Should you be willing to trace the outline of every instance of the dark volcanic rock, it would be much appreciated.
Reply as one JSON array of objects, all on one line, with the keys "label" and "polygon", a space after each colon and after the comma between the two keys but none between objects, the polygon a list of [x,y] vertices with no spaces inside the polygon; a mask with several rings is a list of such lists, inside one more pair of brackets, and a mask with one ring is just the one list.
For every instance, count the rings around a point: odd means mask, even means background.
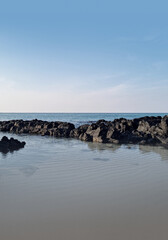
[{"label": "dark volcanic rock", "polygon": [[4,138],[3,136],[0,142],[0,152],[7,153],[10,151],[11,152],[15,150],[19,150],[19,149],[24,147],[26,143],[25,142],[21,142],[16,139],[12,138],[8,139],[5,135]]},{"label": "dark volcanic rock", "polygon": [[81,125],[80,127],[73,129],[70,133],[70,137],[75,138],[79,138],[80,135],[85,133],[87,130],[89,126],[89,124],[84,124],[86,125]]},{"label": "dark volcanic rock", "polygon": [[4,121],[0,122],[0,131],[4,132],[8,132],[20,134],[38,134],[43,136],[47,135],[59,137],[69,137],[71,130],[73,130],[75,128],[73,124],[72,123],[60,122],[50,122],[34,119],[35,120],[28,121],[18,120]]},{"label": "dark volcanic rock", "polygon": [[102,119],[94,123],[88,124],[83,125],[77,128],[71,123],[63,122],[49,122],[35,119],[30,121],[17,120],[5,121],[0,122],[0,131],[6,132],[10,132],[20,134],[38,134],[43,136],[47,135],[49,136],[62,137],[66,137],[76,138],[85,141],[89,141],[105,143],[117,143],[121,144],[134,143],[155,145],[158,144],[166,146],[168,145],[168,116],[160,117],[145,117],[129,120],[124,118],[116,119],[113,121],[107,121]]}]

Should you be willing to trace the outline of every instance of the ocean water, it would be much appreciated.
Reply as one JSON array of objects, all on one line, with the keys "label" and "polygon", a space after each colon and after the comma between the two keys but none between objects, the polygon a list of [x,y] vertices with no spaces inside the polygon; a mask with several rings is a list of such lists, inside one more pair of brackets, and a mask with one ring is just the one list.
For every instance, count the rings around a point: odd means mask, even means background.
[{"label": "ocean water", "polygon": [[[26,145],[24,149],[6,154],[0,153],[0,240],[80,240],[168,240],[168,230],[167,226],[168,218],[168,149],[160,147],[156,147],[133,145],[120,145],[93,143],[84,142],[74,139],[68,139],[25,135],[20,135],[5,133],[8,137],[14,137],[22,141],[26,141]],[[99,115],[90,114],[86,119],[80,115],[76,118],[70,114],[64,115],[67,117],[62,117],[62,121],[69,121],[78,124],[81,122],[94,121],[100,118],[104,118],[111,121],[114,115],[107,114]],[[13,114],[3,116],[9,119],[19,118],[30,119],[36,118],[50,120],[61,120],[61,116],[58,114],[39,115]],[[0,138],[5,134],[0,132]],[[133,114],[126,117],[132,118]]]},{"label": "ocean water", "polygon": [[17,119],[30,120],[34,119],[38,119],[48,121],[62,121],[74,123],[76,127],[77,126],[87,123],[94,122],[100,119],[103,119],[111,121],[117,118],[121,118],[121,117],[129,119],[137,118],[147,116],[163,116],[168,114],[168,113],[0,113],[0,121],[6,120]]}]

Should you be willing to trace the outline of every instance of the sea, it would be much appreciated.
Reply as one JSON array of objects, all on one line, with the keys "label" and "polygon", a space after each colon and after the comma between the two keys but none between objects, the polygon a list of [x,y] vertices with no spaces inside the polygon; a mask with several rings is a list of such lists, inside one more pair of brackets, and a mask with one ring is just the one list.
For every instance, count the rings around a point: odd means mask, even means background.
[{"label": "sea", "polygon": [[94,122],[95,122],[101,119],[104,119],[108,121],[113,121],[114,119],[123,118],[129,119],[138,118],[146,116],[162,116],[162,117],[168,114],[168,113],[0,113],[0,121],[16,119],[30,120],[34,119],[38,119],[46,121],[57,121],[70,122],[74,124],[77,127],[83,124]]},{"label": "sea", "polygon": [[[20,135],[0,132],[0,138],[5,135],[9,137],[13,137],[26,142],[25,148],[6,154],[0,153],[0,240],[168,240],[168,149],[159,146],[119,145],[85,142],[75,139],[69,139],[50,137],[51,136]],[[37,119],[49,121],[62,121],[71,122],[78,126],[82,124],[94,122],[100,119],[111,120],[122,117],[130,119],[145,116],[164,116],[168,113],[50,113],[0,113],[0,121],[15,119],[22,119],[26,120]]]}]

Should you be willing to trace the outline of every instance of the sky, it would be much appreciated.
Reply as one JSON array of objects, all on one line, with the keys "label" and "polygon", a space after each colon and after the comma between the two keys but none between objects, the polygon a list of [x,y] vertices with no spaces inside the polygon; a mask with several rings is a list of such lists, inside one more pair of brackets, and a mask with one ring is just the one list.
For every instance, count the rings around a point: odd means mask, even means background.
[{"label": "sky", "polygon": [[0,112],[168,112],[168,9],[168,3],[164,1],[120,1],[95,0],[75,1],[31,1],[9,1],[0,2]]}]

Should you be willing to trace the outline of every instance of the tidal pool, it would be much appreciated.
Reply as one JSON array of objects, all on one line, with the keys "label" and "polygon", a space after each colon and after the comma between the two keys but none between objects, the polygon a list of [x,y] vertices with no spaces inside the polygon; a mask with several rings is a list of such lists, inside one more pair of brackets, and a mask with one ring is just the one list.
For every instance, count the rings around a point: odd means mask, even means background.
[{"label": "tidal pool", "polygon": [[[132,145],[120,145],[88,143],[72,139],[58,139],[49,137],[4,134],[8,137],[13,136],[18,139],[27,143],[24,149],[12,153],[4,154],[0,153],[0,240],[83,240],[168,240],[168,150],[161,147],[155,147]],[[4,135],[0,132],[0,138]]]}]

